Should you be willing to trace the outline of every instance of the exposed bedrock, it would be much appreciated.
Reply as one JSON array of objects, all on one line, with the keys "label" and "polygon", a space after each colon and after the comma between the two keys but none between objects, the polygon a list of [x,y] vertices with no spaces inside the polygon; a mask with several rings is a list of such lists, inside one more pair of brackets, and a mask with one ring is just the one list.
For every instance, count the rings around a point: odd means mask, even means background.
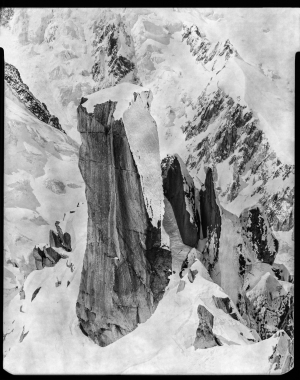
[{"label": "exposed bedrock", "polygon": [[28,86],[24,83],[18,70],[15,66],[6,62],[5,65],[5,80],[8,85],[12,91],[18,98],[22,102],[23,102],[27,109],[31,112],[40,120],[65,133],[60,124],[58,119],[55,115],[51,115],[45,104],[41,102],[33,95]]},{"label": "exposed bedrock", "polygon": [[221,217],[219,208],[216,201],[216,197],[214,187],[212,169],[208,167],[205,182],[205,190],[200,190],[200,203],[201,217],[202,229],[204,238],[208,237],[208,236],[214,229],[219,239],[220,238],[221,228]]},{"label": "exposed bedrock", "polygon": [[[205,182],[200,191],[195,187],[194,182],[181,159],[176,156],[168,156],[161,161],[164,193],[171,205],[174,213],[183,243],[189,246],[197,248],[201,254],[201,261],[215,280],[213,272],[218,261],[221,230],[221,216],[219,207],[217,203],[214,187],[212,168],[207,168]],[[182,264],[181,272],[188,266],[188,257]]]},{"label": "exposed bedrock", "polygon": [[274,236],[271,230],[269,223],[264,215],[258,207],[252,209],[244,211],[240,217],[240,222],[243,228],[243,237],[246,244],[249,250],[253,252],[256,256],[257,260],[272,265],[275,259],[278,249],[279,245],[278,241]]},{"label": "exposed bedrock", "polygon": [[36,268],[36,269],[40,270],[44,268],[45,266],[48,267],[52,267],[61,259],[61,255],[55,251],[52,247],[46,247],[46,246],[42,249],[38,248],[40,247],[35,247],[33,250],[33,256],[35,260]]},{"label": "exposed bedrock", "polygon": [[237,314],[234,310],[233,306],[229,297],[224,298],[218,297],[217,297],[213,295],[212,297],[215,304],[217,308],[222,309],[225,313],[230,315],[233,319],[238,320],[239,320]]},{"label": "exposed bedrock", "polygon": [[[172,206],[173,210],[180,233],[183,243],[192,247],[197,247],[199,236],[199,213],[195,209],[195,186],[190,186],[186,183],[184,174],[182,172],[180,164],[176,156],[167,156],[162,162],[162,170],[164,194]],[[187,203],[190,203],[191,209],[189,213],[187,207]],[[193,222],[191,222],[191,212],[192,214]],[[186,190],[184,184],[187,189]]]},{"label": "exposed bedrock", "polygon": [[262,339],[266,339],[270,337],[279,330],[283,330],[292,338],[294,334],[294,288],[293,284],[283,281],[279,281],[269,273],[265,273],[261,278],[254,288],[246,293],[246,297],[247,311],[250,318],[251,327],[256,329]]},{"label": "exposed bedrock", "polygon": [[196,337],[193,345],[194,345],[195,349],[203,349],[210,348],[215,346],[220,345],[212,330],[213,326],[214,316],[203,306],[199,304],[197,311],[198,316],[199,320],[199,324],[196,333]]},{"label": "exposed bedrock", "polygon": [[[293,288],[287,268],[273,264],[278,250],[278,241],[274,236],[269,222],[262,208],[255,206],[246,210],[238,217],[219,207],[214,188],[213,172],[211,168],[207,168],[205,182],[198,194],[193,181],[190,177],[183,163],[178,160],[174,155],[163,160],[162,168],[164,191],[173,209],[182,238],[196,231],[193,226],[197,226],[197,250],[200,260],[208,271],[213,281],[220,285],[230,297],[226,298],[214,297],[215,305],[235,319],[240,320],[240,313],[249,327],[257,331],[261,339],[267,339],[280,329],[284,330],[289,336],[293,337]],[[191,249],[181,264],[180,278],[185,269],[190,268],[195,259]],[[188,270],[188,278],[193,283],[193,273]],[[189,221],[192,214],[194,225]],[[265,284],[265,275],[270,276]],[[198,219],[194,216],[199,209]],[[179,287],[177,291],[181,291],[183,287]]]},{"label": "exposed bedrock", "polygon": [[50,230],[49,242],[51,247],[53,246],[57,248],[61,247],[62,248],[68,252],[72,252],[71,243],[71,238],[70,234],[66,232],[64,234],[59,224],[58,220],[55,224],[57,231],[57,235],[54,231]]},{"label": "exposed bedrock", "polygon": [[117,103],[110,101],[95,106],[94,114],[88,114],[83,105],[78,106],[78,129],[83,139],[79,154],[79,167],[86,185],[86,195],[88,206],[87,242],[76,309],[82,331],[100,346],[105,346],[115,341],[135,329],[138,323],[144,322],[151,316],[159,302],[169,281],[168,276],[171,271],[171,252],[160,247],[161,237],[160,229],[153,227],[148,216],[143,195],[140,176],[129,146],[125,128],[122,120],[114,120],[113,115]]},{"label": "exposed bedrock", "polygon": [[218,261],[221,230],[221,216],[219,207],[216,200],[216,196],[214,188],[213,175],[212,169],[208,168],[206,172],[205,184],[203,189],[200,190],[200,202],[201,224],[202,231],[203,235],[203,239],[206,239],[206,243],[204,249],[200,251],[202,251],[203,257],[202,261],[205,266],[208,270],[211,275],[215,265]]},{"label": "exposed bedrock", "polygon": [[56,265],[61,258],[67,258],[68,256],[60,252],[58,252],[53,248],[63,248],[65,251],[70,252],[72,251],[71,244],[71,238],[70,234],[66,232],[64,233],[59,226],[59,222],[55,223],[57,230],[57,234],[52,230],[49,231],[49,244],[41,245],[36,245],[32,252],[32,256],[34,260],[35,264],[35,269],[40,270],[45,267],[52,267]]}]

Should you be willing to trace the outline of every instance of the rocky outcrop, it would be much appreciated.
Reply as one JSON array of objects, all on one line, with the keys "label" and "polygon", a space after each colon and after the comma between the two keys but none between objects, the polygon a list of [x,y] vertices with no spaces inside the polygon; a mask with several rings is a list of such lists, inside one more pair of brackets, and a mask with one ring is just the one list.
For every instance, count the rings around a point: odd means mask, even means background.
[{"label": "rocky outcrop", "polygon": [[70,234],[66,232],[64,234],[60,226],[58,221],[57,220],[55,224],[57,231],[57,235],[54,231],[50,230],[50,234],[49,238],[51,247],[53,246],[57,248],[62,248],[68,252],[72,252],[71,243],[71,238]]},{"label": "rocky outcrop", "polygon": [[36,269],[39,270],[43,269],[45,267],[52,267],[56,265],[61,258],[67,258],[68,256],[60,252],[56,252],[58,251],[53,248],[63,248],[65,251],[70,252],[72,251],[71,244],[71,238],[70,234],[66,232],[64,234],[59,224],[58,220],[55,224],[57,230],[57,234],[52,230],[50,230],[49,235],[49,241],[50,247],[47,243],[46,245],[41,244],[34,247],[32,254],[35,261]]},{"label": "rocky outcrop", "polygon": [[277,344],[273,348],[273,354],[269,357],[270,367],[270,374],[283,374],[289,372],[294,366],[294,347],[293,340],[290,339],[284,331],[279,331],[273,335],[274,337],[279,338]]},{"label": "rocky outcrop", "polygon": [[[204,91],[192,105],[196,111],[193,120],[186,123],[182,128],[187,141],[197,136],[199,143],[190,145],[190,153],[186,163],[189,170],[194,169],[198,171],[201,167],[216,166],[228,159],[228,165],[233,174],[232,179],[227,185],[217,189],[219,200],[225,203],[232,202],[238,195],[244,186],[249,185],[249,197],[259,197],[259,202],[263,207],[269,222],[275,231],[290,231],[294,225],[294,165],[283,164],[271,148],[264,133],[259,127],[259,120],[255,118],[251,109],[242,101],[234,100],[223,91],[219,89],[208,94]],[[217,128],[213,128],[211,133],[207,134],[200,140],[199,135],[207,130],[213,123],[217,123]],[[283,186],[266,186],[268,182],[274,182],[282,181]],[[261,181],[260,186],[254,186],[257,181]]]},{"label": "rocky outcrop", "polygon": [[17,68],[9,63],[5,63],[5,75],[4,75],[6,82],[9,86],[12,91],[27,108],[31,112],[40,120],[65,133],[60,124],[58,119],[55,115],[51,115],[47,108],[45,104],[41,102],[30,92],[29,88],[22,80],[19,72]]},{"label": "rocky outcrop", "polygon": [[[209,69],[209,70],[218,72],[222,70],[231,56],[237,56],[238,54],[231,43],[228,39],[223,43],[218,42],[213,46],[211,42],[207,39],[204,33],[200,31],[196,25],[188,27],[184,24],[182,36],[182,41],[185,41],[190,47],[191,54],[196,57],[196,61],[199,61]],[[223,58],[219,59],[223,56]]]},{"label": "rocky outcrop", "polygon": [[230,298],[225,298],[217,297],[213,295],[212,297],[216,307],[222,310],[227,314],[228,314],[234,319],[238,321],[239,320],[236,312],[235,312],[232,304]]},{"label": "rocky outcrop", "polygon": [[216,201],[216,196],[214,188],[213,175],[212,169],[208,167],[206,174],[205,183],[200,192],[200,200],[201,222],[202,231],[203,235],[203,239],[207,239],[202,254],[203,256],[202,261],[205,266],[209,272],[211,274],[214,267],[218,260],[219,253],[219,249],[221,230],[221,216],[219,207]]},{"label": "rocky outcrop", "polygon": [[193,344],[196,349],[204,349],[213,347],[222,344],[220,344],[215,336],[212,331],[213,327],[214,316],[203,306],[199,304],[197,311],[198,316],[199,320],[199,324],[196,332],[196,336],[195,340]]},{"label": "rocky outcrop", "polygon": [[192,247],[196,247],[199,239],[199,234],[200,222],[198,210],[196,209],[195,202],[195,187],[193,183],[188,183],[182,170],[178,158],[175,156],[168,156],[161,162],[162,170],[163,184],[164,194],[172,206],[183,243]]},{"label": "rocky outcrop", "polygon": [[277,239],[273,235],[269,224],[263,213],[262,213],[258,207],[252,209],[244,211],[240,217],[240,222],[242,226],[242,234],[244,241],[245,246],[253,253],[258,261],[272,265],[275,259],[278,249],[279,244]]},{"label": "rocky outcrop", "polygon": [[94,46],[93,54],[95,57],[95,62],[91,70],[94,81],[100,84],[94,87],[97,89],[104,88],[118,83],[126,76],[131,73],[132,75],[131,82],[135,84],[135,65],[133,61],[134,57],[134,45],[130,34],[127,30],[126,24],[122,20],[120,16],[116,17],[110,10],[105,10],[101,16],[100,20],[94,23],[93,28],[94,35],[93,48]]},{"label": "rocky outcrop", "polygon": [[[214,189],[213,172],[211,168],[206,168],[206,180],[199,193],[200,207],[200,215],[198,227],[202,236],[195,251],[197,257],[207,269],[213,280],[225,289],[237,301],[237,310],[228,298],[213,297],[215,305],[233,318],[243,323],[247,323],[248,327],[255,330],[259,335],[261,339],[267,339],[280,329],[284,329],[289,336],[293,336],[293,301],[292,290],[285,292],[286,288],[292,289],[292,283],[286,282],[290,280],[290,276],[286,268],[277,264],[273,265],[278,249],[278,241],[274,236],[269,222],[261,207],[255,207],[245,210],[239,218],[222,210],[227,229],[222,233],[228,234],[232,233],[232,249],[229,254],[224,248],[221,255],[229,255],[227,259],[219,254],[221,241],[226,245],[231,244],[228,238],[221,240],[222,225],[221,212],[217,202],[217,197]],[[162,164],[165,195],[169,196],[166,190],[170,189],[176,194],[174,188],[182,187],[185,183],[182,179],[179,163],[174,165],[175,158],[167,157]],[[188,278],[190,282],[194,282],[194,273],[189,268],[195,259],[191,249],[182,263],[180,274],[181,279],[184,269],[188,270]],[[277,288],[282,290],[280,294],[275,293],[268,284],[263,288],[264,276],[271,274],[271,283]],[[170,173],[174,173],[174,166],[180,174],[180,181],[175,182]],[[174,213],[179,203],[178,199],[172,203],[170,199]],[[177,210],[179,223],[184,219],[181,212]],[[231,218],[232,232],[228,226],[228,218]],[[190,226],[187,225],[186,230],[189,231]],[[274,281],[278,283],[278,287],[274,285]],[[180,190],[182,195],[185,190]],[[186,212],[186,207],[181,207]],[[270,292],[271,296],[265,296]],[[180,286],[177,291],[181,291]],[[281,282],[277,281],[276,276]]]},{"label": "rocky outcrop", "polygon": [[251,323],[251,327],[257,331],[262,339],[266,339],[270,337],[279,330],[284,330],[292,339],[294,332],[294,319],[293,315],[294,305],[294,288],[293,284],[283,281],[279,281],[269,273],[265,273],[253,289],[249,290],[246,295],[247,308]]},{"label": "rocky outcrop", "polygon": [[52,247],[46,247],[46,246],[42,249],[38,248],[40,247],[35,247],[33,250],[33,256],[35,260],[36,265],[36,269],[40,270],[44,268],[45,266],[48,267],[53,267],[61,258],[60,254],[55,251]]},{"label": "rocky outcrop", "polygon": [[293,282],[291,278],[291,276],[285,265],[276,263],[274,263],[272,267],[272,271],[273,271],[277,279],[282,281]]},{"label": "rocky outcrop", "polygon": [[82,140],[79,157],[79,167],[86,185],[86,195],[88,207],[88,222],[87,245],[83,263],[80,286],[76,309],[81,329],[98,345],[105,346],[115,341],[135,329],[139,323],[145,322],[154,311],[163,294],[168,281],[168,276],[171,271],[171,252],[160,247],[161,235],[160,228],[153,227],[147,213],[139,173],[130,149],[122,119],[115,121],[113,115],[117,103],[110,101],[96,105],[93,114],[88,114],[84,107],[84,99],[77,110],[78,116],[78,130],[81,134]]},{"label": "rocky outcrop", "polygon": [[[170,203],[172,207],[180,233],[183,243],[189,246],[198,248],[201,253],[201,261],[211,275],[215,265],[218,261],[219,243],[221,232],[221,216],[214,188],[213,173],[211,168],[207,168],[205,183],[202,187],[200,191],[195,187],[193,179],[190,176],[183,162],[175,155],[164,158],[161,163],[162,171],[164,194]],[[188,268],[188,260],[189,252],[182,264],[180,277],[185,268]]]}]

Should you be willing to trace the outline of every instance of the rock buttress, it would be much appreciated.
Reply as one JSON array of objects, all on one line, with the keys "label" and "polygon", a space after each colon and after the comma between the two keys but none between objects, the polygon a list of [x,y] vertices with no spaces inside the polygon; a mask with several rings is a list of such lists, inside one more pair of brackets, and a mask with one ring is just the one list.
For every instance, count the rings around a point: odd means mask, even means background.
[{"label": "rock buttress", "polygon": [[[187,184],[185,184],[185,179],[181,169],[181,166],[176,156],[167,156],[162,162],[162,170],[164,194],[172,206],[175,217],[183,243],[192,247],[197,247],[199,236],[199,226],[200,222],[198,212],[195,207],[195,186],[191,187]],[[194,223],[191,222],[191,216],[187,208],[187,202],[194,206],[193,209],[193,214]],[[185,192],[184,183],[189,190]]]},{"label": "rock buttress", "polygon": [[122,120],[115,121],[112,115],[117,103],[109,101],[95,107],[94,114],[88,114],[83,106],[78,106],[78,129],[82,137],[82,142],[79,155],[79,167],[86,185],[86,194],[88,210],[87,245],[83,263],[80,286],[76,309],[81,329],[98,345],[105,346],[115,341],[135,329],[138,323],[145,322],[154,311],[168,283],[168,276],[171,269],[171,252],[160,248],[160,229],[151,225],[146,209],[139,174],[132,155]]},{"label": "rock buttress", "polygon": [[206,244],[202,253],[203,254],[202,261],[208,271],[212,276],[212,272],[219,258],[219,248],[221,232],[221,216],[219,207],[216,200],[215,189],[214,191],[213,173],[211,168],[207,168],[205,183],[204,189],[200,189],[200,202],[201,222],[201,226],[204,240],[206,238]]}]

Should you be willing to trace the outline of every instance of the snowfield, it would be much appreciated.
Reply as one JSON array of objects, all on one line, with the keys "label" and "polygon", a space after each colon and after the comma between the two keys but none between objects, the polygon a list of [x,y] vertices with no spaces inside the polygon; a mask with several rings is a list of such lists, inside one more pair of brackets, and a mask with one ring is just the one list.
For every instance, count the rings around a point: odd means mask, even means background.
[{"label": "snowfield", "polygon": [[[299,9],[155,8],[69,8],[17,8],[8,26],[0,26],[0,44],[4,49],[6,62],[16,66],[29,89],[57,117],[66,134],[37,119],[5,84],[4,245],[4,369],[13,374],[279,374],[289,371],[290,340],[282,329],[263,341],[255,330],[247,327],[245,315],[240,316],[237,306],[241,281],[237,248],[242,242],[239,217],[254,206],[260,208],[270,223],[270,232],[262,237],[273,244],[271,233],[278,239],[279,245],[274,267],[281,270],[284,280],[278,280],[269,264],[258,261],[250,249],[248,264],[251,269],[245,276],[243,286],[251,300],[284,296],[293,292],[294,260],[294,52],[300,50]],[[75,312],[87,239],[88,216],[84,182],[78,167],[80,134],[77,130],[77,109],[83,97],[82,107],[92,114],[96,105],[110,100],[118,103],[112,117],[123,120],[130,148],[140,176],[146,209],[154,227],[161,221],[161,246],[170,249],[172,254],[172,273],[164,295],[153,315],[129,334],[105,347],[98,346],[82,332]],[[203,191],[207,168],[211,166],[216,198],[222,220],[216,285],[200,260],[207,239],[200,239],[197,249],[183,244],[170,202],[164,196],[160,161],[168,155],[176,155],[184,177],[184,190],[194,182],[196,188]],[[49,241],[49,231],[55,229],[56,220],[71,237],[72,253],[56,248],[59,253],[69,254],[53,267],[37,270],[32,251],[36,245],[42,249]],[[199,319],[197,309],[200,304],[213,315],[213,334],[221,345],[205,349],[194,348]],[[230,299],[238,320],[216,306],[215,297]],[[252,116],[243,127],[232,128],[235,112]],[[193,223],[193,208],[185,196],[187,210]],[[188,265],[180,279],[181,266],[187,257]]]},{"label": "snowfield", "polygon": [[[74,265],[73,273],[66,265],[66,261],[62,260],[54,267],[32,272],[28,277],[24,287],[25,299],[21,301],[17,295],[10,303],[5,314],[5,330],[9,331],[4,343],[5,357],[4,367],[9,373],[19,374],[23,373],[32,374],[101,374],[116,373],[171,374],[264,373],[269,373],[272,366],[268,360],[278,339],[274,337],[261,342],[253,343],[256,339],[249,329],[215,306],[211,296],[227,297],[220,287],[211,281],[206,270],[200,262],[196,261],[190,269],[198,271],[193,284],[189,281],[187,273],[182,279],[186,286],[178,293],[178,285],[167,290],[155,313],[144,324],[140,324],[136,330],[105,348],[96,345],[83,335],[79,328],[75,308],[86,241],[85,231],[87,220],[86,204],[80,204],[75,213],[67,214],[65,230],[71,233],[73,250],[68,261]],[[205,350],[196,350],[192,346],[198,324],[197,305],[204,305],[214,316],[214,331],[224,345]],[[32,295],[39,288],[41,289],[32,301]],[[16,362],[15,357],[23,358]],[[59,280],[61,285],[55,286]]]}]

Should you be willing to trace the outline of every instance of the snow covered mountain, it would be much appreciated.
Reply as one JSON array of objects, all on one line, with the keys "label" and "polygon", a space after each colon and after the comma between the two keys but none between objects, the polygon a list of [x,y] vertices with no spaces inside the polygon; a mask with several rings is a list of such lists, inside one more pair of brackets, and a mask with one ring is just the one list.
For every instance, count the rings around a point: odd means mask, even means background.
[{"label": "snow covered mountain", "polygon": [[[1,13],[0,42],[5,51],[5,131],[4,368],[12,373],[159,373],[166,374],[285,373],[293,367],[294,185],[294,120],[293,55],[299,46],[299,11],[284,9],[165,9],[145,8],[80,9],[20,8]],[[288,38],[291,30],[296,31],[293,41]]]}]

